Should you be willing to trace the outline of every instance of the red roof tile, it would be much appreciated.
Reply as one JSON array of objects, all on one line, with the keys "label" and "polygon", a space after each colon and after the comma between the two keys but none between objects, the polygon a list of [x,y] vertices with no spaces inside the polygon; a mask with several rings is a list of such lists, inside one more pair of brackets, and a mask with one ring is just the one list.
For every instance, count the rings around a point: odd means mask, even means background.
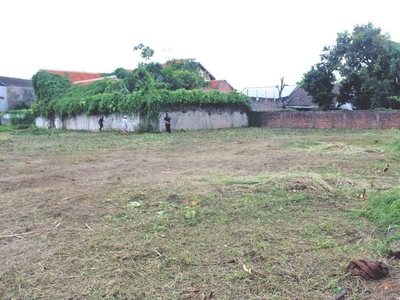
[{"label": "red roof tile", "polygon": [[209,81],[207,86],[202,89],[206,91],[217,90],[221,92],[229,92],[234,91],[234,88],[225,80],[212,80],[210,81]]},{"label": "red roof tile", "polygon": [[47,73],[56,74],[63,76],[67,75],[72,83],[79,81],[82,81],[94,79],[104,77],[100,74],[102,73],[94,73],[82,72],[70,71],[54,70],[50,70],[42,69],[39,71],[49,72]]}]

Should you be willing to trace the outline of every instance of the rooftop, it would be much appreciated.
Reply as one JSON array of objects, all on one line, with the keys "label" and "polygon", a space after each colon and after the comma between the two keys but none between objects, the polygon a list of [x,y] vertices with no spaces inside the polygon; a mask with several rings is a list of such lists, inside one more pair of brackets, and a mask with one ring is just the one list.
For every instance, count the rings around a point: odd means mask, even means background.
[{"label": "rooftop", "polygon": [[[279,94],[278,87],[276,86],[268,86],[266,87],[249,87],[242,90],[242,93],[249,97],[272,99],[277,99],[279,98]],[[286,85],[282,91],[281,98],[285,98],[292,94],[292,92],[296,89],[297,85]]]},{"label": "rooftop", "polygon": [[82,81],[91,80],[103,77],[101,73],[93,73],[85,72],[71,71],[55,70],[41,69],[40,71],[46,72],[63,76],[67,75],[72,83]]},{"label": "rooftop", "polygon": [[18,78],[6,77],[0,76],[0,80],[7,88],[7,86],[26,87],[31,87],[31,83],[30,79],[24,79]]}]

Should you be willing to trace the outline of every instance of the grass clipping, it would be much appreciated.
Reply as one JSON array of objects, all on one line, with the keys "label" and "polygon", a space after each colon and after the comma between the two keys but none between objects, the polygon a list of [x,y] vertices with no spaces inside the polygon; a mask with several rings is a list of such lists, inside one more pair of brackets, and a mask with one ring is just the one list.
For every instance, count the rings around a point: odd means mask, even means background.
[{"label": "grass clipping", "polygon": [[333,192],[334,190],[331,185],[324,180],[319,174],[313,173],[302,173],[269,175],[265,175],[235,179],[230,177],[224,177],[211,182],[218,184],[237,185],[248,185],[256,187],[266,185],[278,187],[282,187],[294,191],[305,191],[309,190],[318,191]]}]

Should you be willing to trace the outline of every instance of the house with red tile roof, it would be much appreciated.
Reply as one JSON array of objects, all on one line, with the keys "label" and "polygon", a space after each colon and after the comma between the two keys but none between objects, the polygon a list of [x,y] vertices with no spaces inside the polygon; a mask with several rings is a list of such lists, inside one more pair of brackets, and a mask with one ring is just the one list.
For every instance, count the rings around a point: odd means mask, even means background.
[{"label": "house with red tile roof", "polygon": [[207,86],[203,88],[203,90],[208,91],[216,90],[222,92],[230,92],[234,91],[234,88],[225,80],[213,80],[209,81]]}]

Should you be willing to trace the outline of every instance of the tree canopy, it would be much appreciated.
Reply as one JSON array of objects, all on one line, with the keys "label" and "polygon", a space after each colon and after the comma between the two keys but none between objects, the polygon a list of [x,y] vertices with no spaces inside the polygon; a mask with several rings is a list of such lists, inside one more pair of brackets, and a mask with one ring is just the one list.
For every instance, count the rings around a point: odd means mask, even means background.
[{"label": "tree canopy", "polygon": [[[335,96],[338,103],[343,104],[349,102],[359,109],[400,108],[400,44],[390,40],[390,35],[382,33],[380,28],[375,28],[371,22],[366,25],[356,25],[351,33],[345,31],[337,34],[336,45],[325,47],[321,55],[321,62],[311,67],[311,70],[304,74],[300,85],[313,97],[313,101],[322,107],[330,107]],[[334,95],[332,91],[335,84],[340,86],[339,94]]]}]

